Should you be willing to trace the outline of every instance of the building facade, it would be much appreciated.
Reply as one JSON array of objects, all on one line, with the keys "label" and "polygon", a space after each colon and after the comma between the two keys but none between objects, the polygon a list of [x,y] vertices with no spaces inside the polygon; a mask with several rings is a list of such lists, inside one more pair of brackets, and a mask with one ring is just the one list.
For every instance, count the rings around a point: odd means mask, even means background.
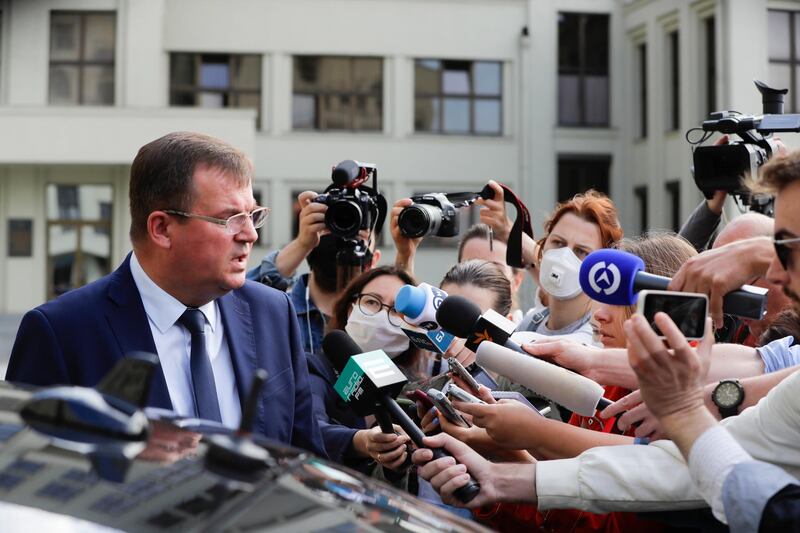
[{"label": "building facade", "polygon": [[[140,145],[173,130],[194,130],[221,137],[252,155],[256,171],[255,194],[272,212],[251,259],[254,266],[265,253],[288,242],[296,230],[294,197],[306,188],[321,191],[330,181],[330,166],[346,158],[377,163],[381,190],[391,202],[415,193],[479,190],[490,177],[510,185],[530,208],[537,230],[556,202],[592,186],[609,193],[619,207],[626,232],[676,227],[701,198],[690,175],[691,153],[683,134],[714,108],[757,113],[761,108],[753,77],[796,88],[795,15],[800,1],[749,0],[0,0],[0,312],[18,313],[113,270],[129,252],[127,184],[130,163]],[[455,260],[455,239],[428,239],[417,262],[417,277],[436,283]],[[462,212],[463,227],[477,220],[476,210]],[[388,234],[383,248],[388,262],[394,257]],[[800,109],[792,98],[786,110]]]}]

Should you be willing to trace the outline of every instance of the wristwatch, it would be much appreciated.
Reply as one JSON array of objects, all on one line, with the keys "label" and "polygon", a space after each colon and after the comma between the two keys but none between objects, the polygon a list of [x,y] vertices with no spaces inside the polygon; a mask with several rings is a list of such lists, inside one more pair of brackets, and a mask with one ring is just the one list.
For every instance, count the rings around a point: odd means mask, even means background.
[{"label": "wristwatch", "polygon": [[739,380],[733,379],[726,379],[720,381],[714,389],[712,393],[712,401],[717,407],[721,416],[723,419],[738,414],[738,407],[743,403],[744,397],[744,390]]}]

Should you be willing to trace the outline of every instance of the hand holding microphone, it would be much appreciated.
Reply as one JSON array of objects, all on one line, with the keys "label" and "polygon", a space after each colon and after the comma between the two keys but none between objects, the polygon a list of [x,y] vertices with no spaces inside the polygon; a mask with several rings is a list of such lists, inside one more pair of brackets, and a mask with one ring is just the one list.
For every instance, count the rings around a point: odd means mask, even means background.
[{"label": "hand holding microphone", "polygon": [[[722,312],[749,319],[761,320],[766,312],[766,289],[743,284],[744,282],[760,275],[767,270],[765,266],[762,272],[746,254],[765,254],[763,249],[767,243],[772,247],[771,241],[765,237],[730,244],[701,254],[689,260],[679,271],[674,280],[644,272],[644,261],[635,255],[618,250],[608,249],[597,250],[588,255],[581,264],[579,277],[582,290],[592,299],[614,305],[635,305],[640,290],[675,290],[712,294],[711,313],[717,323],[722,323]],[[770,250],[769,261],[774,255],[774,250]]]},{"label": "hand holding microphone", "polygon": [[[427,445],[423,442],[425,435],[393,398],[401,391],[407,379],[386,354],[380,350],[364,353],[346,332],[335,330],[326,335],[323,341],[323,350],[340,373],[335,386],[336,392],[362,416],[375,414],[379,421],[384,432],[393,434],[394,430],[391,424],[392,417],[418,447]],[[467,473],[468,479],[454,491],[455,497],[465,504],[475,498],[481,490],[479,485]],[[449,458],[448,452],[441,448],[431,450],[433,459]]]},{"label": "hand holding microphone", "polygon": [[436,315],[438,323],[446,330],[459,337],[467,339],[466,346],[475,352],[477,363],[487,369],[507,377],[563,406],[584,416],[593,416],[597,408],[603,408],[610,403],[603,397],[604,391],[603,387],[589,379],[569,370],[531,357],[523,348],[509,338],[516,326],[497,313],[491,310],[481,315],[478,307],[470,301],[458,296],[449,296],[442,303]]}]

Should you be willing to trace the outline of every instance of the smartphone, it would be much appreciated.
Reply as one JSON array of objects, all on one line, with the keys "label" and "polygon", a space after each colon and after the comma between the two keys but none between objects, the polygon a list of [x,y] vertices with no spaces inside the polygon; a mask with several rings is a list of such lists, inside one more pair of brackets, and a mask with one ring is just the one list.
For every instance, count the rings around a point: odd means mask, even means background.
[{"label": "smartphone", "polygon": [[430,398],[424,391],[420,389],[415,389],[417,390],[405,392],[405,396],[411,400],[416,402],[417,401],[421,402],[426,410],[430,410],[434,405]]},{"label": "smartphone", "polygon": [[453,400],[466,402],[469,403],[485,404],[484,401],[471,394],[452,382],[451,382],[446,385],[446,389],[443,389],[442,392]]},{"label": "smartphone", "polygon": [[664,312],[669,316],[688,340],[698,340],[703,338],[705,330],[705,324],[708,311],[708,298],[705,294],[676,292],[657,290],[642,290],[638,296],[637,312],[643,315],[660,337],[665,337],[655,324],[654,317],[657,312]]},{"label": "smartphone", "polygon": [[454,358],[447,359],[449,366],[449,370],[460,377],[472,390],[473,393],[476,393],[480,387],[478,383],[475,379],[458,360]]},{"label": "smartphone", "polygon": [[430,399],[441,414],[450,422],[465,428],[472,427],[460,414],[453,406],[449,400],[441,391],[431,388],[426,392]]},{"label": "smartphone", "polygon": [[490,392],[495,400],[507,399],[511,399],[516,400],[524,404],[529,407],[534,411],[539,414],[543,414],[523,395],[517,391],[502,391],[494,390]]}]

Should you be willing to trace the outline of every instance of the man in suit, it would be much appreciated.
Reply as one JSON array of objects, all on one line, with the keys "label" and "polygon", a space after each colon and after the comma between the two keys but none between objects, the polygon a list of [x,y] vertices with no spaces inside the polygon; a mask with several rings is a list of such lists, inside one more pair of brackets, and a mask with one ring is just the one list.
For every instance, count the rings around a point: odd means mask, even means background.
[{"label": "man in suit", "polygon": [[151,387],[149,405],[176,410],[181,415],[219,421],[229,427],[237,427],[255,370],[262,368],[269,374],[259,404],[254,432],[325,456],[319,429],[313,415],[306,363],[294,311],[286,294],[245,279],[248,255],[269,210],[256,205],[252,191],[253,166],[244,154],[218,139],[194,133],[174,132],[141,147],[132,165],[130,181],[131,237],[133,250],[115,272],[95,282],[65,294],[30,311],[22,318],[5,379],[43,386],[59,384],[94,386],[118,361],[134,350],[158,353],[161,364]]}]

